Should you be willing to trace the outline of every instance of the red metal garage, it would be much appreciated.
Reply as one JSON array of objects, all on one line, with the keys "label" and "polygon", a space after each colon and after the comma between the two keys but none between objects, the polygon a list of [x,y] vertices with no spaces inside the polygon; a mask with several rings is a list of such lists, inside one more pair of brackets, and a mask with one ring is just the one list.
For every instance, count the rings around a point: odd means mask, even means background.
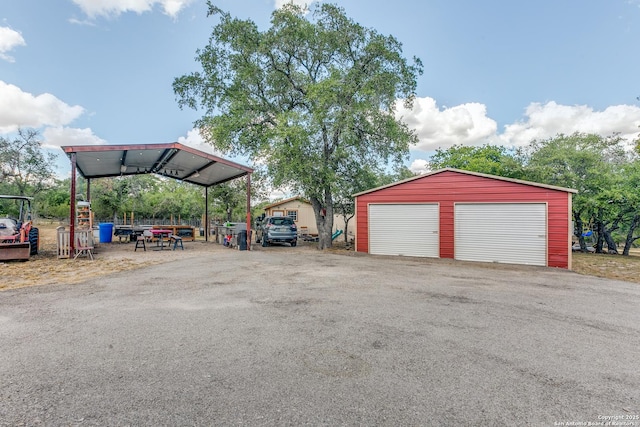
[{"label": "red metal garage", "polygon": [[356,213],[356,251],[374,254],[452,258],[462,260],[537,265],[571,269],[571,211],[572,195],[576,190],[454,169],[442,169],[355,195]]}]

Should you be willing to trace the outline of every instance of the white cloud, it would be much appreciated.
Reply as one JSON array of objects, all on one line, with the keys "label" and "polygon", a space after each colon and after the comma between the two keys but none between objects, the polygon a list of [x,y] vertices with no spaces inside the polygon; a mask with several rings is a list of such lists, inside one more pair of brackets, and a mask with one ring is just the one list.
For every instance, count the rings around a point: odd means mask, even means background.
[{"label": "white cloud", "polygon": [[273,202],[290,198],[296,196],[291,190],[276,189],[270,188],[268,194],[268,201]]},{"label": "white cloud", "polygon": [[[640,131],[640,107],[632,105],[620,105],[610,106],[602,111],[596,111],[592,108],[584,105],[561,105],[554,102],[542,103],[531,103],[525,110],[525,114],[522,120],[505,126],[502,133],[497,132],[496,122],[486,115],[486,107],[481,104],[471,103],[449,108],[439,109],[432,98],[417,98],[412,111],[403,110],[400,106],[398,116],[404,116],[403,120],[418,133],[419,141],[413,150],[429,152],[438,148],[446,149],[455,144],[464,145],[480,145],[486,143],[502,145],[509,147],[518,147],[526,145],[533,140],[551,138],[561,133],[569,135],[576,132],[597,134],[604,136],[618,134],[630,143],[637,138]],[[427,170],[427,159],[415,159],[408,169],[415,173],[421,173]]]},{"label": "white cloud", "polygon": [[77,128],[61,127],[47,127],[42,134],[43,138],[43,146],[50,148],[55,147],[79,145],[99,145],[106,144],[106,141],[94,135],[92,130],[88,128],[81,129]]},{"label": "white cloud", "polygon": [[223,157],[222,153],[217,150],[211,145],[205,142],[200,133],[198,129],[192,129],[187,132],[187,137],[178,137],[178,142],[182,144],[196,149],[219,157]]},{"label": "white cloud", "polygon": [[99,16],[103,16],[107,17],[120,15],[121,13],[132,12],[139,14],[152,11],[157,4],[163,9],[163,13],[173,18],[177,17],[180,11],[188,6],[194,0],[73,0],[74,3],[81,8],[86,15],[92,18]]},{"label": "white cloud", "polygon": [[76,18],[69,18],[68,21],[69,22],[72,24],[88,26],[96,26],[95,22],[87,19],[83,20],[80,20]]},{"label": "white cloud", "polygon": [[49,93],[35,95],[23,91],[16,86],[0,81],[0,134],[14,132],[20,127],[29,127],[38,128],[44,126],[64,126],[83,114],[84,110],[81,106],[70,106]]},{"label": "white cloud", "polygon": [[617,133],[622,137],[630,141],[638,135],[640,123],[640,107],[629,105],[621,105],[609,106],[603,111],[595,111],[590,107],[583,105],[570,106],[558,104],[554,102],[549,102],[545,104],[533,103],[527,107],[525,120],[505,126],[504,132],[498,136],[505,145],[516,146],[524,146],[534,139],[543,139],[550,138],[560,133],[571,134],[576,132],[591,133],[607,136]]},{"label": "white cloud", "polygon": [[425,172],[429,171],[429,163],[427,160],[423,159],[415,159],[411,164],[409,167],[410,171],[416,174],[421,174]]},{"label": "white cloud", "polygon": [[0,58],[9,62],[14,62],[14,59],[10,56],[6,53],[19,46],[26,46],[26,43],[20,32],[14,30],[8,27],[0,27]]},{"label": "white cloud", "polygon": [[400,101],[397,105],[398,111],[396,116],[403,119],[412,129],[416,130],[420,141],[415,148],[424,151],[431,151],[438,148],[447,147],[456,144],[474,144],[496,135],[497,127],[496,121],[488,117],[485,105],[478,103],[469,103],[449,108],[440,109],[433,98],[416,98],[412,111],[405,109]]},{"label": "white cloud", "polygon": [[526,108],[523,119],[514,123],[505,125],[502,133],[498,132],[496,121],[487,116],[486,106],[478,103],[470,103],[448,108],[438,108],[434,99],[428,98],[417,98],[411,111],[405,110],[399,102],[397,117],[401,117],[418,134],[419,142],[413,149],[428,152],[439,148],[446,149],[455,144],[462,145],[479,145],[487,143],[516,147],[525,145],[535,139],[544,139],[553,137],[558,134],[591,133],[607,136],[618,134],[629,141],[634,140],[640,132],[640,107],[632,105],[620,105],[610,106],[602,111],[596,111],[591,107],[583,105],[561,105],[554,102],[542,103],[532,103]]}]

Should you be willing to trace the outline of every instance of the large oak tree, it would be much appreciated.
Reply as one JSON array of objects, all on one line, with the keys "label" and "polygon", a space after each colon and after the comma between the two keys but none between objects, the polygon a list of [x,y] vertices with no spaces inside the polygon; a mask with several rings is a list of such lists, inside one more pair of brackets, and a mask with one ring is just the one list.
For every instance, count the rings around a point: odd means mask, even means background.
[{"label": "large oak tree", "polygon": [[217,15],[220,19],[214,27],[208,44],[196,53],[203,70],[175,78],[173,87],[181,107],[202,108],[205,114],[195,123],[207,141],[225,153],[248,156],[258,165],[264,165],[274,185],[298,192],[310,200],[315,210],[320,249],[330,247],[335,193],[361,168],[378,168],[391,162],[399,163],[407,158],[409,146],[417,141],[416,134],[394,115],[397,100],[402,99],[409,108],[415,96],[417,76],[422,73],[422,63],[416,58],[410,63],[403,56],[401,44],[392,36],[385,36],[356,23],[346,16],[343,9],[331,4],[320,4],[311,15],[293,4],[273,12],[270,28],[262,32],[253,21],[234,18],[208,2],[210,15]]}]

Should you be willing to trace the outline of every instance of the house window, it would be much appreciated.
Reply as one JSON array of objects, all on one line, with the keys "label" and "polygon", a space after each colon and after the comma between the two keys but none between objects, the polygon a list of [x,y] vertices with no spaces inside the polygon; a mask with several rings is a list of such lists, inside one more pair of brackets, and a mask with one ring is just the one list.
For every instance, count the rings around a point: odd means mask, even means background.
[{"label": "house window", "polygon": [[294,222],[298,220],[298,212],[294,210],[290,210],[286,211],[286,216],[292,218]]}]

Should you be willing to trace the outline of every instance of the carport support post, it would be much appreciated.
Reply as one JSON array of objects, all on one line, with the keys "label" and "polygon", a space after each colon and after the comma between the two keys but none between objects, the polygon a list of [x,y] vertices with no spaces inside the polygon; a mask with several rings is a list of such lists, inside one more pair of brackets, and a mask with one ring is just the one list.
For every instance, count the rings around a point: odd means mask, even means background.
[{"label": "carport support post", "polygon": [[69,256],[71,257],[75,252],[75,218],[76,214],[75,210],[76,190],[76,153],[72,151],[71,156],[71,178],[70,201],[70,219],[69,223],[70,225],[70,249]]},{"label": "carport support post", "polygon": [[251,211],[250,213],[251,206],[251,202],[250,198],[251,194],[251,175],[249,172],[247,175],[247,203],[246,210],[247,208],[246,227],[246,243],[247,251],[251,250],[250,249],[251,237],[250,238],[251,232]]},{"label": "carport support post", "polygon": [[209,205],[208,200],[208,187],[205,187],[205,222],[204,226],[205,234],[205,241],[208,242],[209,238],[209,214],[208,209]]}]

